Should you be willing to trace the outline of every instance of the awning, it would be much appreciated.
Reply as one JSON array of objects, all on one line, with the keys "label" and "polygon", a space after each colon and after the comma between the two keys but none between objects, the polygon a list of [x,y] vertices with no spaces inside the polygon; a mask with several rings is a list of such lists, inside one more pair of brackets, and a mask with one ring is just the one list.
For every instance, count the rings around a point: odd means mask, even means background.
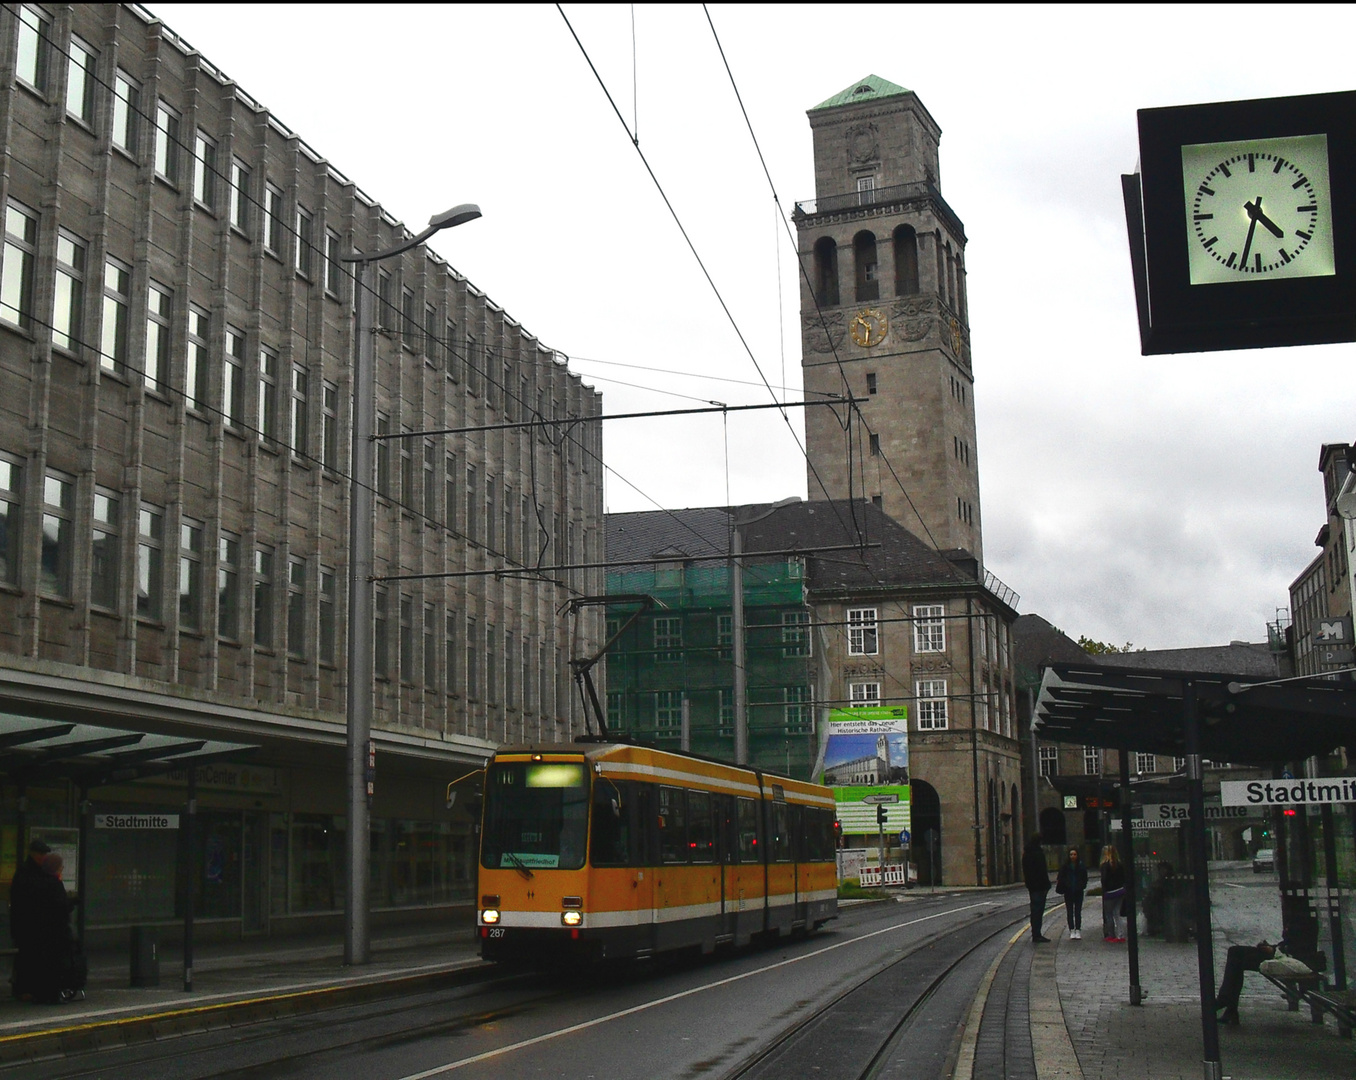
[{"label": "awning", "polygon": [[0,772],[14,782],[26,784],[65,777],[86,789],[168,772],[226,759],[237,759],[258,750],[258,746],[217,740],[195,739],[0,713]]},{"label": "awning", "polygon": [[1276,681],[1253,676],[1151,670],[1087,664],[1056,663],[1046,667],[1032,723],[1033,731],[1044,740],[1184,757],[1183,686],[1189,680],[1195,688],[1202,757],[1215,761],[1264,766],[1325,754],[1342,745],[1356,746],[1356,685],[1321,677]]}]

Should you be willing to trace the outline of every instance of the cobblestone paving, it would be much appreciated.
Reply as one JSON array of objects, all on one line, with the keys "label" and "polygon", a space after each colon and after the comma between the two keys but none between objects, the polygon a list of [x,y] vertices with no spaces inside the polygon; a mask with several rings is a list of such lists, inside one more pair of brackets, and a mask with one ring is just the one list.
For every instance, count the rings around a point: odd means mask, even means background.
[{"label": "cobblestone paving", "polygon": [[[1140,936],[1140,980],[1145,1002],[1138,1008],[1129,1006],[1127,945],[1106,944],[1096,932],[1072,942],[1063,931],[1056,947],[1056,979],[1065,1019],[1085,1080],[1201,1080],[1203,1069],[1196,945]],[[1356,1074],[1356,1042],[1339,1038],[1331,1018],[1323,1026],[1311,1025],[1307,1008],[1289,1013],[1279,992],[1254,972],[1247,975],[1240,1005],[1241,1027],[1220,1027],[1220,1055],[1224,1075],[1239,1080],[1324,1080]],[[1279,898],[1274,876],[1253,877],[1245,863],[1237,870],[1212,871],[1213,937],[1216,986],[1222,973],[1227,947],[1280,938]]]}]

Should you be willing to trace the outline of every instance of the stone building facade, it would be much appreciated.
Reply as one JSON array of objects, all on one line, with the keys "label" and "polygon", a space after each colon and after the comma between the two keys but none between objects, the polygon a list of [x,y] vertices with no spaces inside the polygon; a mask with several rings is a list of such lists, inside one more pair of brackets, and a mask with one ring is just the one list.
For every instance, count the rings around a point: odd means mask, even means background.
[{"label": "stone building facade", "polygon": [[[334,839],[342,830],[347,632],[372,633],[378,673],[375,703],[377,871],[402,884],[377,887],[378,904],[436,904],[468,899],[475,884],[470,816],[445,806],[444,787],[504,741],[566,741],[583,727],[567,678],[571,644],[596,649],[603,617],[593,610],[573,629],[559,612],[569,596],[602,592],[600,571],[523,572],[529,566],[597,562],[603,546],[600,425],[549,423],[599,416],[602,401],[556,355],[436,254],[422,247],[377,265],[377,428],[376,492],[375,625],[350,629],[346,613],[355,282],[340,254],[389,247],[410,236],[405,227],[183,40],[138,6],[18,5],[0,12],[0,203],[6,221],[0,299],[0,710],[256,744],[273,778],[262,794],[203,793],[245,882],[217,911],[229,928],[252,930],[342,908]],[[76,811],[72,790],[55,780],[21,799],[30,828],[62,829]],[[183,794],[162,783],[101,788],[91,796],[100,806],[170,805]],[[91,896],[91,919],[122,909]],[[249,894],[263,911],[248,927]],[[4,798],[18,799],[10,770]]]},{"label": "stone building facade", "polygon": [[820,408],[806,409],[810,499],[863,499],[876,502],[893,518],[940,550],[963,549],[983,560],[973,383],[967,311],[964,226],[941,196],[938,151],[941,130],[915,93],[873,75],[808,111],[814,140],[816,199],[796,206],[799,254],[810,281],[802,277],[801,307],[804,387],[808,398],[838,395],[857,399],[856,410]]}]

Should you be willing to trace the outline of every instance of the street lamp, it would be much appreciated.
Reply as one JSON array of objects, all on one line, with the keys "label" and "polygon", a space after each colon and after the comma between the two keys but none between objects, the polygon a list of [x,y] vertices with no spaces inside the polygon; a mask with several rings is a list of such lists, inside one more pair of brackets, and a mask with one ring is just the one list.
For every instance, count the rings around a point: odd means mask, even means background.
[{"label": "street lamp", "polygon": [[387,250],[341,256],[340,261],[357,264],[356,360],[354,370],[352,456],[350,487],[349,595],[347,638],[347,827],[345,925],[345,964],[364,964],[370,961],[369,907],[370,817],[369,749],[374,689],[372,583],[374,508],[372,485],[374,458],[373,436],[375,413],[375,352],[371,264],[403,253],[427,241],[435,233],[482,216],[476,204],[462,204],[430,218],[428,227],[415,237]]}]

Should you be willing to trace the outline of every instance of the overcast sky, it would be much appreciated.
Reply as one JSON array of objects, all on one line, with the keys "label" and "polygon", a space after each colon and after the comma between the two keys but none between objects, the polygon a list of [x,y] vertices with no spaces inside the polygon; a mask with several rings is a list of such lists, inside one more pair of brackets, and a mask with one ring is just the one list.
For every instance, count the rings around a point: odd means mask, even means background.
[{"label": "overcast sky", "polygon": [[[1350,345],[1142,359],[1139,353],[1119,178],[1136,166],[1136,108],[1348,89],[1354,8],[1317,7],[1290,27],[1258,24],[1258,8],[1166,8],[760,5],[709,9],[784,208],[814,196],[808,109],[870,73],[914,90],[941,126],[941,191],[965,224],[986,565],[1021,595],[1020,611],[1040,613],[1071,635],[1156,648],[1262,639],[1291,582],[1317,553],[1313,540],[1324,520],[1319,444],[1356,438]],[[479,202],[485,218],[436,237],[434,248],[604,394],[606,412],[768,401],[768,393],[556,7],[153,5],[151,10],[340,170],[416,231],[434,213],[461,201]],[[564,9],[670,199],[770,384],[799,389],[798,272],[792,251],[701,6],[647,7],[628,5]],[[711,419],[651,419],[607,425],[604,439],[610,512],[762,501],[807,494],[803,459],[784,423],[771,411]]]}]

